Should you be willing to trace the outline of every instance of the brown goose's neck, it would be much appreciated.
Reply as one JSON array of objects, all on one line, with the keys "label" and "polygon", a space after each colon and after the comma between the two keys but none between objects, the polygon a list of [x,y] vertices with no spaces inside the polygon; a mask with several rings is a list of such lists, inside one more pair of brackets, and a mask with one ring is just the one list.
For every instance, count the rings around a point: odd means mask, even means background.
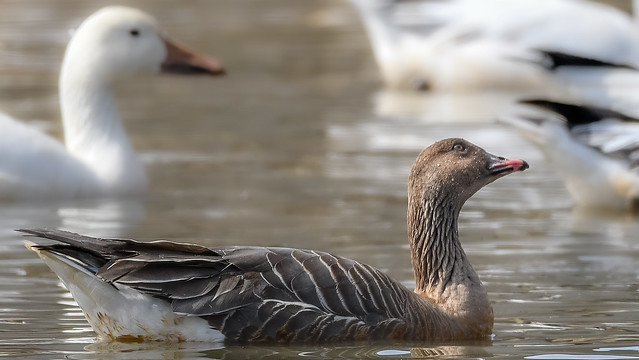
[{"label": "brown goose's neck", "polygon": [[408,213],[408,225],[413,267],[415,272],[416,284],[415,292],[437,299],[437,293],[441,292],[455,280],[454,274],[465,269],[459,268],[468,263],[465,254],[458,239],[458,229],[457,220],[460,209],[451,198],[441,197],[440,198],[418,199],[411,199],[413,203],[409,204]]},{"label": "brown goose's neck", "polygon": [[450,330],[457,329],[469,336],[481,336],[488,335],[492,332],[493,313],[487,294],[478,276],[469,262],[458,238],[458,226],[457,221],[463,202],[458,201],[454,193],[449,196],[441,195],[437,197],[419,196],[411,196],[409,200],[408,215],[408,225],[412,259],[416,280],[415,293],[427,301],[435,304],[443,313],[448,320]]}]

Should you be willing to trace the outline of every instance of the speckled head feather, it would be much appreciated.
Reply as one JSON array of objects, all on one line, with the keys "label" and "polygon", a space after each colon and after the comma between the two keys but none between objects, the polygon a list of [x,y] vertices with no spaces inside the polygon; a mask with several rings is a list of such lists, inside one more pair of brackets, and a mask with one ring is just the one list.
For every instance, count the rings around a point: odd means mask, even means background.
[{"label": "speckled head feather", "polygon": [[510,160],[490,154],[483,149],[461,138],[449,138],[435,143],[421,152],[413,166],[409,178],[409,197],[423,198],[427,196],[445,196],[454,198],[460,208],[467,199],[484,186],[514,171],[524,170],[528,168],[528,164],[521,160]]}]

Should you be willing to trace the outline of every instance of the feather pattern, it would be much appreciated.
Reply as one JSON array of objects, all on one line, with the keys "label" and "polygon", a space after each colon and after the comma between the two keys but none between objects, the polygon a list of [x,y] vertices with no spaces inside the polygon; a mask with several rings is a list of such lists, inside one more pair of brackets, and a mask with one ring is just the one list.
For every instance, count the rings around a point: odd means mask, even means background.
[{"label": "feather pattern", "polygon": [[311,338],[321,341],[328,341],[343,337],[345,332],[354,339],[373,339],[383,337],[389,332],[397,331],[404,334],[406,325],[406,300],[412,293],[403,286],[378,270],[355,261],[316,251],[285,248],[247,247],[207,248],[163,241],[146,243],[131,240],[95,239],[61,231],[28,230],[29,233],[63,242],[52,245],[37,245],[38,249],[78,259],[78,263],[89,264],[87,271],[98,269],[96,275],[108,283],[126,286],[169,302],[173,311],[179,314],[203,317],[230,340],[243,341],[306,341]]}]

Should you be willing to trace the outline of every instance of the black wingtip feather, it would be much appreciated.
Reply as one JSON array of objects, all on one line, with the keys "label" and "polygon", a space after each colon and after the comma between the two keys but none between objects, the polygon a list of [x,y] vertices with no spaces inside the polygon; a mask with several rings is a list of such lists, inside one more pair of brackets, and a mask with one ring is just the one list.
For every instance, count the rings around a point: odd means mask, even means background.
[{"label": "black wingtip feather", "polygon": [[538,49],[537,51],[542,55],[545,61],[539,63],[547,69],[553,71],[563,67],[573,66],[576,67],[583,67],[612,68],[636,70],[636,68],[630,65],[611,62],[603,60],[580,56],[557,51]]},{"label": "black wingtip feather", "polygon": [[639,119],[634,118],[622,113],[610,109],[593,106],[587,106],[574,104],[570,104],[543,99],[524,99],[517,101],[522,104],[534,106],[545,110],[549,110],[558,114],[565,118],[568,127],[572,128],[576,126],[588,124],[606,119],[615,118],[624,121],[639,122]]}]

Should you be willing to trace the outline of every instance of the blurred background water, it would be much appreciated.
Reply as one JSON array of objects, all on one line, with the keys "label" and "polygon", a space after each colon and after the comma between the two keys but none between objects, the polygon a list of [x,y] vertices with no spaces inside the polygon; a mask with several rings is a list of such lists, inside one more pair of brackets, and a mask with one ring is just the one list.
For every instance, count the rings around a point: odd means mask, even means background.
[{"label": "blurred background water", "polygon": [[[639,218],[632,214],[575,210],[563,184],[538,151],[495,117],[508,110],[514,94],[409,94],[384,91],[363,29],[353,7],[345,0],[291,0],[137,1],[126,2],[154,15],[171,36],[222,60],[230,74],[224,78],[163,77],[125,85],[118,93],[125,125],[149,172],[151,187],[145,200],[82,200],[51,202],[0,202],[0,357],[39,359],[120,359],[279,358],[286,357],[335,358],[405,358],[409,357],[571,359],[639,359],[639,241]],[[22,245],[22,238],[12,230],[23,227],[55,227],[100,236],[131,237],[145,240],[165,238],[208,245],[279,245],[324,250],[372,264],[411,287],[412,275],[405,230],[406,178],[411,165],[420,150],[443,137],[465,137],[493,153],[528,160],[532,169],[500,180],[482,190],[468,202],[461,215],[460,232],[465,249],[493,299],[496,318],[493,341],[483,343],[326,345],[319,347],[261,347],[214,344],[97,343],[81,312],[51,271]],[[108,1],[63,1],[7,0],[0,3],[0,110],[61,136],[57,98],[57,74],[70,29]]]}]

